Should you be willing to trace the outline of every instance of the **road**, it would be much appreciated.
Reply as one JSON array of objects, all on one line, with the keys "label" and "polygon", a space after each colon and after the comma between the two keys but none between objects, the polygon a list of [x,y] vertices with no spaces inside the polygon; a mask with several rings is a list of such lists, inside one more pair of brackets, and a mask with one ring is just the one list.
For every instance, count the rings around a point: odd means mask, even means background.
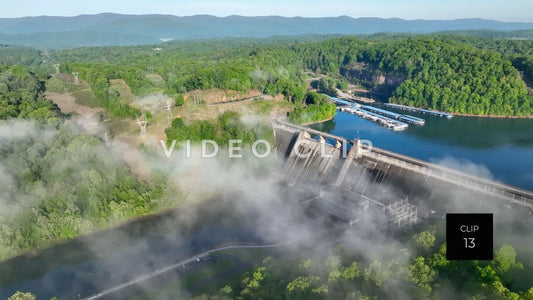
[{"label": "road", "polygon": [[338,98],[348,100],[355,100],[366,103],[374,103],[375,101],[375,100],[363,97],[355,96],[345,93],[341,90],[337,89],[338,97]]},{"label": "road", "polygon": [[206,104],[206,106],[210,106],[227,104],[240,102],[251,101],[260,100],[264,99],[269,95],[264,94],[260,95],[246,98],[232,100],[220,102],[210,103]]}]

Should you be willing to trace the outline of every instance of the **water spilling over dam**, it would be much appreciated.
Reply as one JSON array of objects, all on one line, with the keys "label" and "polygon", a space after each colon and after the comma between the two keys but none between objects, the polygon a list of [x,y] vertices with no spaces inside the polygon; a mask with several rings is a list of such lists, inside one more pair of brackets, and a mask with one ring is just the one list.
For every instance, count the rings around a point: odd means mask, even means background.
[{"label": "water spilling over dam", "polygon": [[415,223],[419,216],[442,215],[451,208],[446,204],[454,197],[461,196],[465,202],[471,202],[472,210],[488,201],[505,208],[511,205],[519,205],[533,210],[533,192],[489,180],[378,148],[366,149],[361,144],[360,140],[349,141],[341,137],[277,120],[273,120],[277,153],[285,160],[284,181],[290,186],[313,191],[317,195],[314,200],[315,205],[344,222],[356,222],[368,208],[380,211],[389,222],[400,226]]}]

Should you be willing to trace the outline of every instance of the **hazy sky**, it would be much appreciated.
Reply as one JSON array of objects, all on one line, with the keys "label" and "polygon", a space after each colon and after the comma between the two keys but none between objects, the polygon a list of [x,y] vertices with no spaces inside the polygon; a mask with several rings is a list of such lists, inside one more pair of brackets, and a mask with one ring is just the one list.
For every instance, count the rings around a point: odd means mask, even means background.
[{"label": "hazy sky", "polygon": [[5,2],[0,10],[0,17],[12,17],[50,15],[71,16],[82,14],[92,14],[106,12],[133,14],[146,14],[151,13],[181,15],[210,14],[218,16],[238,15],[255,16],[274,15],[316,17],[346,15],[354,17],[396,17],[408,19],[444,19],[467,18],[481,18],[508,21],[522,21],[533,22],[533,0],[376,0],[369,1],[355,0],[298,0],[294,1],[272,0],[263,1],[249,0],[211,0],[207,1],[197,0],[85,0],[78,1],[67,0],[15,0]]}]

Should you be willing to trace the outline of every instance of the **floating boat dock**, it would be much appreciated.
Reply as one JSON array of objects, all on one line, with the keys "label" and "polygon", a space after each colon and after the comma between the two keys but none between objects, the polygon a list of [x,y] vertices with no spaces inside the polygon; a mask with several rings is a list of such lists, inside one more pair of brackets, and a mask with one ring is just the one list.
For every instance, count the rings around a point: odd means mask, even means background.
[{"label": "floating boat dock", "polygon": [[385,110],[370,106],[364,105],[366,106],[361,106],[362,109],[378,114],[385,116],[389,118],[398,120],[407,123],[418,125],[423,125],[425,124],[425,120],[412,116],[408,115],[404,115]]},{"label": "floating boat dock", "polygon": [[402,122],[379,114],[374,113],[370,111],[362,109],[361,105],[353,105],[351,106],[347,106],[339,107],[340,110],[344,112],[348,112],[358,116],[362,118],[370,120],[377,123],[382,126],[389,128],[395,131],[399,131],[404,130],[408,128],[408,124]]},{"label": "floating boat dock", "polygon": [[418,125],[425,125],[425,120],[423,119],[408,115],[402,115],[399,119],[399,120],[404,122],[413,124]]},{"label": "floating boat dock", "polygon": [[357,103],[352,102],[337,98],[338,97],[334,97],[324,94],[322,94],[328,96],[335,104],[340,105],[345,105],[350,106]]},{"label": "floating boat dock", "polygon": [[358,116],[375,122],[383,126],[397,131],[404,130],[409,126],[407,124],[424,125],[426,120],[408,115],[399,114],[372,106],[359,104],[334,97],[328,96],[338,107],[338,109],[344,112],[348,112]]},{"label": "floating boat dock", "polygon": [[453,114],[436,111],[424,109],[413,107],[402,105],[390,103],[385,103],[384,106],[387,107],[404,110],[413,112],[417,112],[425,114],[428,114],[441,117],[445,117],[449,119],[450,119],[454,116],[452,115]]}]

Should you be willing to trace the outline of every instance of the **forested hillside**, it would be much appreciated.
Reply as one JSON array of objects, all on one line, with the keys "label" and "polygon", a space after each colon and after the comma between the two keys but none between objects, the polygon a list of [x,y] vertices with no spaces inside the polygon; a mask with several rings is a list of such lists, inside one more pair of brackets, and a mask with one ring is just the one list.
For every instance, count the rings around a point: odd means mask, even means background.
[{"label": "forested hillside", "polygon": [[35,49],[31,48],[21,47],[17,47],[6,45],[0,45],[0,65],[6,65],[4,66],[14,65],[18,65],[33,66],[42,64],[41,56],[41,52]]},{"label": "forested hillside", "polygon": [[0,66],[0,120],[13,118],[37,120],[46,123],[54,123],[58,121],[57,119],[59,111],[51,102],[42,98],[40,93],[44,91],[44,83],[37,77],[28,71],[25,67],[19,66],[4,67]]},{"label": "forested hillside", "polygon": [[[396,51],[394,55],[381,61],[385,68],[403,74],[407,74],[407,80],[396,89],[392,101],[402,104],[451,112],[479,115],[531,115],[533,111],[532,102],[524,83],[510,61],[497,53],[475,49],[469,46],[455,45],[438,41],[406,41],[402,48],[408,50],[402,53]],[[399,61],[403,62],[398,66]]]},{"label": "forested hillside", "polygon": [[162,207],[164,186],[161,180],[155,179],[151,183],[139,182],[126,166],[123,161],[103,146],[100,140],[82,132],[61,116],[57,108],[41,96],[44,86],[43,81],[23,67],[18,66],[7,68],[1,67],[0,96],[0,179],[0,260],[9,256],[48,245],[58,241],[103,229],[136,216],[149,214]]},{"label": "forested hillside", "polygon": [[[462,114],[524,116],[533,114],[532,99],[517,68],[524,72],[526,79],[530,77],[528,58],[531,41],[499,41],[472,37],[436,35],[432,36],[377,35],[363,38],[345,37],[313,42],[287,39],[269,44],[252,39],[223,39],[210,42],[200,41],[170,45],[158,51],[148,47],[86,48],[49,53],[51,59],[65,63],[62,69],[68,72],[78,71],[104,99],[114,97],[105,91],[107,79],[123,78],[136,94],[147,94],[155,90],[154,85],[145,77],[150,71],[160,74],[165,81],[168,94],[177,95],[198,89],[205,90],[213,88],[242,91],[254,89],[262,91],[266,94],[281,94],[296,105],[304,105],[306,70],[333,78],[351,81],[356,84],[364,84],[352,71],[363,69],[374,76],[394,79],[390,86],[392,102]],[[103,103],[104,108],[114,109],[112,104]],[[135,112],[125,112],[121,115],[133,115]],[[371,89],[382,83],[374,83]]]},{"label": "forested hillside", "polygon": [[[263,41],[256,39],[221,39],[210,41],[176,42],[160,48],[153,46],[90,48],[44,52],[23,48],[0,47],[0,120],[19,119],[30,120],[28,132],[39,132],[18,138],[12,137],[14,121],[2,121],[3,131],[1,175],[9,179],[2,189],[2,205],[9,207],[1,217],[2,257],[91,231],[134,216],[150,213],[156,210],[162,197],[162,187],[159,182],[147,183],[138,182],[122,163],[109,161],[99,149],[103,147],[100,140],[80,133],[65,122],[57,107],[43,98],[44,82],[54,72],[53,63],[59,63],[62,73],[79,72],[80,78],[88,83],[95,96],[95,104],[106,109],[112,117],[132,120],[141,114],[141,110],[121,100],[111,83],[112,79],[123,79],[136,96],[164,93],[175,98],[177,106],[192,101],[184,95],[196,90],[248,91],[253,90],[269,95],[282,95],[291,111],[288,118],[297,123],[307,123],[331,118],[335,112],[332,102],[320,94],[308,91],[309,80],[318,82],[319,90],[332,93],[346,86],[348,80],[361,85],[359,78],[342,75],[348,70],[364,68],[367,72],[396,79],[391,101],[421,107],[466,114],[524,116],[533,114],[532,98],[520,76],[531,83],[533,65],[531,41],[497,40],[459,36],[433,35],[427,36],[378,35],[364,38],[338,37],[324,40],[323,36],[309,40],[282,38]],[[166,131],[168,139],[201,138],[205,135],[223,141],[233,138],[249,139],[265,136],[265,132],[254,132],[228,120],[239,115],[226,115],[210,121],[185,122],[177,120]],[[70,168],[69,164],[79,165],[84,168]],[[22,206],[14,199],[25,199]],[[68,164],[56,164],[60,160]]]}]

